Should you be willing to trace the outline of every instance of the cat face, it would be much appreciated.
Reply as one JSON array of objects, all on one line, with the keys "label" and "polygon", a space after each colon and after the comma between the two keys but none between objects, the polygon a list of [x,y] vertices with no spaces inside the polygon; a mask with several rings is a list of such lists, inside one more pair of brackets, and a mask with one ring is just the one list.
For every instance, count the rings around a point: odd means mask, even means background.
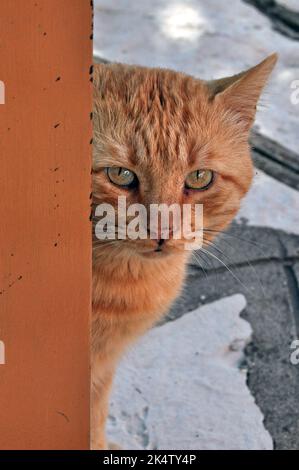
[{"label": "cat face", "polygon": [[[190,229],[195,232],[195,206],[201,203],[203,210],[203,239],[206,244],[220,231],[228,225],[239,209],[241,199],[250,187],[253,171],[248,145],[248,134],[254,118],[257,100],[276,61],[276,56],[271,56],[257,66],[236,76],[210,82],[204,82],[174,71],[119,65],[96,65],[94,71],[94,109],[93,206],[105,203],[113,205],[117,214],[119,197],[125,196],[127,207],[140,203],[147,211],[147,238],[133,240],[128,238],[112,241],[95,241],[94,245],[99,249],[106,243],[145,257],[156,257],[184,250],[186,243],[186,233],[177,234],[183,219],[182,215],[184,206],[190,206],[192,215]],[[150,207],[154,204],[165,204],[168,208],[174,204],[179,207],[180,217],[177,213],[171,215],[167,228],[159,218],[153,227],[149,227]],[[126,215],[126,225],[133,217]]]}]

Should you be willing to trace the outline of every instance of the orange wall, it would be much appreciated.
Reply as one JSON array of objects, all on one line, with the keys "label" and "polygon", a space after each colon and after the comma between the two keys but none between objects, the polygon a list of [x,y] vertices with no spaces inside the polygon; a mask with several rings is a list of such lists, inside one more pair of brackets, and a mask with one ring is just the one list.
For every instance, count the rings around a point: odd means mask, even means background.
[{"label": "orange wall", "polygon": [[92,61],[91,6],[89,0],[0,0],[0,79],[5,85],[5,104],[0,104],[0,340],[5,347],[5,364],[0,364],[0,449],[88,449],[89,439],[89,327],[91,272],[90,210],[91,100],[90,66]]}]

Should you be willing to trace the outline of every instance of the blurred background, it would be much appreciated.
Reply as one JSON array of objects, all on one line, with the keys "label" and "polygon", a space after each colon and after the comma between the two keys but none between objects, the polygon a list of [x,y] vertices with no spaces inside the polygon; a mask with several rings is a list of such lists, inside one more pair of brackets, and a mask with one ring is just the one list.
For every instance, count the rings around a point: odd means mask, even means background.
[{"label": "blurred background", "polygon": [[174,69],[205,79],[217,78],[237,73],[256,64],[272,52],[279,52],[279,61],[260,103],[250,142],[256,169],[254,184],[244,202],[240,213],[228,231],[220,237],[215,248],[208,254],[198,253],[191,264],[184,293],[169,313],[164,323],[158,326],[131,351],[119,371],[114,388],[109,426],[109,434],[126,448],[191,449],[216,448],[299,449],[299,367],[291,359],[293,342],[299,335],[299,20],[299,0],[212,0],[208,1],[198,0],[94,0],[94,58],[96,62],[108,61]]}]

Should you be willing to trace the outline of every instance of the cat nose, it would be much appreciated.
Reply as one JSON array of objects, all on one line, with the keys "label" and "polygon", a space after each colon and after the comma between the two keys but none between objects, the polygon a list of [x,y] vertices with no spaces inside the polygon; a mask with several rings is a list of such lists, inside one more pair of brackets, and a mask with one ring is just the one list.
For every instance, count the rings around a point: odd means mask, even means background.
[{"label": "cat nose", "polygon": [[174,229],[170,228],[166,230],[161,229],[155,230],[154,231],[149,229],[147,231],[150,238],[157,241],[158,245],[161,246],[165,241],[166,240],[171,238],[173,234],[173,230]]}]

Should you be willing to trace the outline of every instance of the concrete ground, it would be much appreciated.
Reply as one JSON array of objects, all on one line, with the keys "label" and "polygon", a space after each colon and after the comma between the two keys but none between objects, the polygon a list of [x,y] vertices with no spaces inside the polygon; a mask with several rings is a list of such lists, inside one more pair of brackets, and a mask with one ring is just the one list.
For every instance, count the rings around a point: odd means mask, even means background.
[{"label": "concrete ground", "polygon": [[162,324],[153,329],[130,353],[119,370],[114,389],[109,426],[110,435],[128,448],[212,448],[299,449],[299,365],[293,365],[290,360],[292,340],[299,338],[299,111],[299,104],[291,100],[292,82],[299,79],[299,13],[294,0],[276,1],[233,0],[229,5],[224,1],[183,0],[179,1],[163,0],[132,2],[125,0],[95,0],[95,55],[108,60],[170,67],[205,78],[234,73],[255,63],[274,50],[280,52],[280,62],[267,91],[267,109],[259,110],[256,127],[252,135],[253,155],[257,173],[254,184],[231,228],[217,240],[209,255],[199,252],[190,265],[188,280],[183,294],[173,307]]},{"label": "concrete ground", "polygon": [[[240,283],[217,261],[203,263],[206,276],[196,264],[190,268],[188,287],[188,300],[181,298],[167,317],[173,319],[185,311],[195,307],[235,293],[244,293],[247,304],[241,315],[251,325],[253,332],[251,340],[245,351],[244,363],[248,370],[247,384],[264,416],[264,425],[273,438],[274,447],[278,449],[299,449],[299,409],[298,405],[299,383],[299,367],[291,364],[290,357],[292,340],[299,337],[299,237],[276,230],[251,226],[241,226],[235,225],[226,233],[234,237],[223,236],[216,246],[227,255],[220,255],[216,249],[212,251],[223,260],[240,280]],[[242,240],[247,240],[259,245],[248,244]]]}]

